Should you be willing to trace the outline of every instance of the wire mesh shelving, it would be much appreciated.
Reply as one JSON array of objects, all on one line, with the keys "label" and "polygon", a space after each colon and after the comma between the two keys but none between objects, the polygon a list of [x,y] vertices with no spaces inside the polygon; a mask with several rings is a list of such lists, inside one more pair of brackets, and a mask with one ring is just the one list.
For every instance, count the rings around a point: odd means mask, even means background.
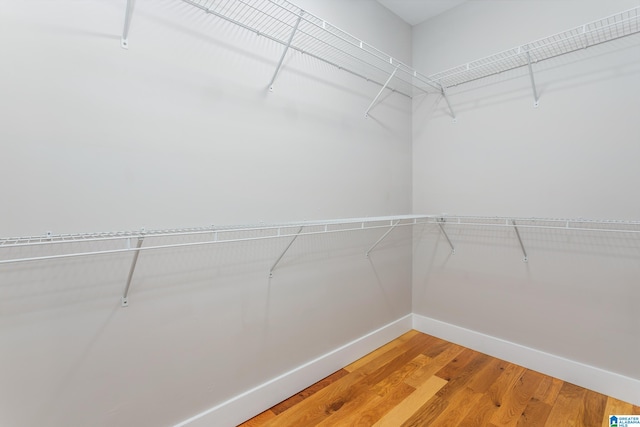
[{"label": "wire mesh shelving", "polygon": [[[69,234],[46,234],[39,236],[0,238],[0,268],[4,265],[114,254],[131,253],[133,257],[121,302],[124,307],[128,306],[128,296],[139,255],[143,252],[174,248],[201,247],[225,243],[257,241],[272,239],[283,239],[289,241],[269,270],[269,277],[298,237],[367,230],[385,230],[365,253],[367,257],[396,227],[431,225],[438,227],[455,255],[454,243],[447,232],[451,227],[506,227],[514,230],[526,262],[528,257],[523,240],[520,234],[520,229],[537,229],[560,230],[572,232],[599,232],[640,234],[640,221],[530,218],[433,215],[398,215],[394,216],[343,219],[286,223],[150,230]],[[24,256],[24,250],[30,248],[35,252]],[[188,240],[175,240],[182,237]]]},{"label": "wire mesh shelving", "polygon": [[455,216],[444,215],[440,216],[429,216],[427,222],[437,224],[454,254],[455,254],[455,247],[445,227],[492,227],[513,229],[520,247],[523,253],[523,261],[529,261],[525,243],[520,233],[522,229],[563,231],[572,232],[584,232],[640,234],[640,221],[610,220],[572,219],[539,218],[525,217],[493,217],[471,216]]},{"label": "wire mesh shelving", "polygon": [[[366,118],[386,88],[409,97],[427,93],[439,93],[444,97],[455,122],[456,117],[446,92],[449,88],[528,65],[534,98],[534,107],[539,103],[532,64],[640,32],[640,6],[568,30],[427,76],[375,47],[286,0],[181,0],[188,4],[210,14],[239,26],[284,46],[284,50],[269,85],[271,90],[289,49],[305,54],[381,86],[380,90],[364,113]],[[124,29],[121,43],[124,48],[129,48],[128,38],[134,0],[127,0]]]},{"label": "wire mesh shelving", "polygon": [[459,85],[517,68],[573,52],[640,32],[640,6],[568,30],[473,61],[430,75],[429,79],[440,84],[446,88]]},{"label": "wire mesh shelving", "polygon": [[[302,53],[381,86],[380,92],[367,110],[366,115],[384,90],[388,89],[409,97],[431,91],[441,91],[439,85],[405,63],[380,50],[358,38],[286,0],[181,0],[207,13],[230,22],[284,46],[284,50],[269,86],[271,90],[288,49]],[[134,0],[128,0],[126,10],[125,22],[121,45],[125,48],[129,47],[128,39]]]},{"label": "wire mesh shelving", "polygon": [[539,106],[539,97],[534,76],[533,64],[590,47],[635,34],[640,32],[640,6],[639,6],[571,29],[470,62],[427,76],[430,81],[437,82],[448,105],[452,118],[456,121],[455,113],[447,96],[447,89],[521,67],[528,67],[534,100],[534,108]]},{"label": "wire mesh shelving", "polygon": [[[267,224],[150,230],[69,234],[56,235],[49,233],[39,236],[0,238],[0,265],[24,263],[113,254],[132,253],[133,257],[121,302],[123,307],[128,306],[128,296],[139,255],[144,252],[175,248],[202,247],[226,243],[258,241],[272,239],[286,239],[290,241],[268,271],[270,277],[287,251],[298,237],[368,230],[388,229],[366,252],[366,257],[397,227],[410,226],[426,222],[428,217],[421,215],[400,215],[396,216],[357,218],[274,224]],[[24,250],[30,249],[35,252],[24,256]],[[176,242],[176,238],[188,238],[186,240]]]}]

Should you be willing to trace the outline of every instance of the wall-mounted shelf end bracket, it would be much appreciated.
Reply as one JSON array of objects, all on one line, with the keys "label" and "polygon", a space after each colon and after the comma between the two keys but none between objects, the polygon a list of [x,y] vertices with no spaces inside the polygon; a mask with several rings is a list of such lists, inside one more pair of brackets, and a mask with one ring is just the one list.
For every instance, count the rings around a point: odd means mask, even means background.
[{"label": "wall-mounted shelf end bracket", "polygon": [[443,224],[447,221],[443,218],[438,218],[437,221],[439,227],[442,233],[446,239],[451,249],[451,254],[455,255],[456,252],[454,247],[450,239],[443,226]]},{"label": "wall-mounted shelf end bracket", "polygon": [[531,58],[528,46],[526,51],[527,57],[527,61],[530,78],[534,97],[534,103],[533,105],[536,109],[539,105],[539,99],[536,86],[532,67]]},{"label": "wall-mounted shelf end bracket", "polygon": [[457,118],[449,100],[445,86],[441,86],[441,93],[446,102],[450,112],[452,119],[453,123],[457,123]]},{"label": "wall-mounted shelf end bracket", "polygon": [[273,272],[276,267],[289,249],[293,244],[302,231],[304,226],[300,226],[298,230],[292,239],[277,259],[272,266],[269,271],[269,278],[273,277]]},{"label": "wall-mounted shelf end bracket", "polygon": [[[128,295],[133,276],[136,266],[140,251],[142,245],[144,240],[144,236],[139,236],[137,242],[132,262],[128,276],[127,282],[121,300],[121,307],[128,307]],[[127,244],[130,248],[130,239],[128,239]]]},{"label": "wall-mounted shelf end bracket", "polygon": [[394,68],[394,69],[376,96],[370,104],[364,114],[365,118],[368,118],[369,116],[368,114],[373,107],[376,103],[393,78],[395,75],[400,65],[399,65]]},{"label": "wall-mounted shelf end bracket", "polygon": [[302,18],[305,12],[301,10],[294,27],[290,35],[287,43],[281,56],[273,76],[269,84],[269,91],[273,92],[273,85],[282,66],[285,57],[293,41],[293,39],[297,31]]},{"label": "wall-mounted shelf end bracket", "polygon": [[370,247],[366,252],[366,257],[369,257],[370,252],[374,250],[373,249],[377,247],[379,243],[383,241],[393,230],[393,229],[397,227],[400,222],[400,220],[399,220],[394,223],[391,221],[389,230],[388,230]]},{"label": "wall-mounted shelf end bracket", "polygon": [[128,50],[128,36],[130,27],[131,19],[133,12],[135,0],[127,0],[125,15],[125,19],[123,32],[121,40],[121,47]]},{"label": "wall-mounted shelf end bracket", "polygon": [[523,253],[523,262],[527,262],[528,260],[528,256],[525,249],[517,226],[515,220],[511,220],[511,224],[514,228],[515,232]]}]

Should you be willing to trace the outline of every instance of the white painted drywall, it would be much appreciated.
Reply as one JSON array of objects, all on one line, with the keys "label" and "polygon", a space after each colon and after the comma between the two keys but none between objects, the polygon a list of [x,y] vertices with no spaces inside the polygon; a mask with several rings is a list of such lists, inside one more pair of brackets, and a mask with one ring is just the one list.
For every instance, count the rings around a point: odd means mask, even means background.
[{"label": "white painted drywall", "polygon": [[[411,100],[392,93],[364,119],[364,112],[380,87],[298,54],[288,55],[271,94],[265,91],[283,47],[206,15],[180,1],[137,0],[127,50],[119,48],[125,1],[16,1],[0,0],[0,102],[2,161],[0,169],[0,236],[129,229],[177,227],[385,215],[411,212]],[[298,238],[269,281],[268,270],[289,241],[283,239],[196,249],[171,250],[141,254],[126,310],[119,303],[131,260],[128,254],[0,267],[0,426],[156,426],[176,424],[410,313],[411,307],[411,246],[407,230],[396,230],[368,259],[363,255],[383,230]],[[374,1],[308,1],[302,6],[338,25],[350,25],[350,32],[409,62],[411,28]]]},{"label": "white painted drywall", "polygon": [[[541,104],[536,110],[526,67],[450,90],[450,99],[459,121],[453,124],[445,103],[433,95],[414,100],[413,141],[414,211],[439,214],[640,220],[640,200],[637,196],[640,150],[637,115],[640,111],[640,34],[627,38],[533,65]],[[640,322],[636,308],[640,295],[640,239],[635,235],[532,230],[520,230],[530,261],[522,263],[522,253],[513,229],[446,227],[457,251],[453,256],[438,228],[427,228],[418,237],[414,254],[414,286],[413,305],[415,313],[639,380]],[[499,1],[469,2],[413,29],[414,66],[429,74],[486,56],[638,5],[636,1],[602,1],[509,2]]]},{"label": "white painted drywall", "polygon": [[[391,93],[372,112],[372,120],[360,120],[379,87],[303,55],[293,53],[287,57],[272,93],[265,92],[283,48],[266,39],[205,14],[181,1],[137,2],[131,26],[129,51],[118,48],[125,2],[93,0],[85,2],[3,1],[2,88],[3,143],[6,153],[1,179],[14,185],[3,186],[3,218],[0,235],[21,235],[47,231],[62,232],[171,227],[384,215],[410,212],[410,104],[406,97]],[[374,1],[340,2],[307,2],[331,17],[355,22],[353,33],[373,44],[379,41],[402,60],[410,61],[410,28]],[[381,34],[375,21],[389,23],[390,33]]]}]

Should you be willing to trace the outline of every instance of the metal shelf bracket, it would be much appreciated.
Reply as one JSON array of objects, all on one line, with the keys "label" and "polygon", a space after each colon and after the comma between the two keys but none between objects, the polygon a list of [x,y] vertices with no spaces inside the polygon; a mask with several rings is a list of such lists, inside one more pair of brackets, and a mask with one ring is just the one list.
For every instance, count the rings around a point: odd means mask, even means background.
[{"label": "metal shelf bracket", "polygon": [[368,114],[373,107],[376,103],[395,75],[398,70],[399,66],[399,65],[394,68],[394,69],[376,96],[370,104],[365,113],[365,118],[368,118],[369,116]]},{"label": "metal shelf bracket", "polygon": [[443,226],[443,224],[447,221],[443,218],[439,218],[438,217],[437,222],[441,231],[446,239],[448,243],[451,248],[451,254],[455,255],[455,249],[450,239]]},{"label": "metal shelf bracket", "polygon": [[381,242],[396,228],[400,222],[400,220],[399,220],[394,223],[391,220],[390,224],[390,228],[366,251],[366,257],[369,257],[370,252],[375,248],[377,247],[380,242]]},{"label": "metal shelf bracket", "polygon": [[446,102],[452,117],[453,123],[457,123],[457,118],[449,100],[446,90],[446,89],[443,85],[441,88],[441,93]]},{"label": "metal shelf bracket", "polygon": [[269,278],[273,277],[273,272],[276,267],[295,241],[302,231],[304,226],[300,226],[298,230],[292,239],[281,254],[277,259],[272,266],[269,271]]},{"label": "metal shelf bracket", "polygon": [[528,260],[528,256],[525,249],[517,226],[515,220],[511,220],[511,223],[514,229],[521,248],[524,256],[523,258],[523,262],[527,262]]},{"label": "metal shelf bracket", "polygon": [[[144,236],[137,237],[138,238],[132,262],[128,276],[127,282],[121,300],[121,307],[128,307],[128,295],[133,276],[136,266],[140,251],[142,245],[144,240]],[[128,248],[130,248],[130,238],[127,241]]]},{"label": "metal shelf bracket", "polygon": [[528,47],[527,49],[527,61],[530,78],[534,97],[534,108],[537,108],[539,104],[539,99],[536,87],[532,66],[530,53]]},{"label": "metal shelf bracket", "polygon": [[287,43],[282,54],[275,71],[273,76],[269,84],[269,91],[273,92],[273,85],[282,66],[285,57],[291,45],[296,32],[297,32],[300,23],[304,13],[305,12],[301,10],[294,27],[290,35]]},{"label": "metal shelf bracket", "polygon": [[125,15],[125,19],[122,37],[121,40],[121,47],[128,50],[128,35],[130,27],[131,19],[133,12],[135,0],[127,0]]}]

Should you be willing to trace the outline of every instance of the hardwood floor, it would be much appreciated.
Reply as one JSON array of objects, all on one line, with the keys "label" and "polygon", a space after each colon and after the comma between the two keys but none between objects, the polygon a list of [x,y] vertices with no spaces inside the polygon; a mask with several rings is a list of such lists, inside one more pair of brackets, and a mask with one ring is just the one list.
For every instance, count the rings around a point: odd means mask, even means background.
[{"label": "hardwood floor", "polygon": [[491,426],[566,426],[609,427],[609,414],[640,415],[640,407],[612,398],[413,330],[246,422],[240,427],[301,426],[409,426],[450,427]]}]

